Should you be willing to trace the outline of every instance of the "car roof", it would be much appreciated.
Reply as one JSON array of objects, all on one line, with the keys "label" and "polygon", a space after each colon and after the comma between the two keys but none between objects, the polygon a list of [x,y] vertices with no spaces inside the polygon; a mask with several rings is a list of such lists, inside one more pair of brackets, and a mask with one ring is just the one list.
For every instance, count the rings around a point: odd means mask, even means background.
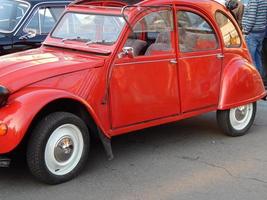
[{"label": "car roof", "polygon": [[[175,0],[76,0],[74,1],[73,1],[72,5],[76,5],[78,4],[80,5],[93,3],[98,2],[110,2],[114,3],[115,2],[119,2],[130,5],[141,5],[139,6],[145,5],[149,6],[149,5],[153,6],[154,5],[173,4],[173,3],[182,4],[180,3],[191,4],[196,4],[200,5],[203,4],[203,6],[210,4],[216,5],[221,7],[222,5],[215,0]],[[121,6],[124,4],[117,4],[117,6]]]},{"label": "car roof", "polygon": [[70,4],[68,8],[69,8],[73,7],[75,10],[75,7],[86,9],[91,5],[99,7],[118,7],[122,8],[127,5],[147,6],[151,6],[172,5],[174,4],[182,6],[188,6],[197,9],[199,9],[211,15],[218,9],[222,11],[228,12],[228,11],[225,6],[214,0],[75,0]]},{"label": "car roof", "polygon": [[172,3],[181,4],[183,3],[188,4],[193,4],[202,5],[211,4],[221,6],[221,4],[215,0],[192,0],[194,1],[190,0],[139,0],[139,3],[140,5],[145,4],[153,4],[157,5],[164,4],[174,4]]}]

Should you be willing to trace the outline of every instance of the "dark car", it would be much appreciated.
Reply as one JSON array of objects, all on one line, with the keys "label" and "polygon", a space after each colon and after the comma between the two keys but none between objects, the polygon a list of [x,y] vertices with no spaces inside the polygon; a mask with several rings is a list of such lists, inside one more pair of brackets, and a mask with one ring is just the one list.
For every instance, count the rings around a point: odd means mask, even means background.
[{"label": "dark car", "polygon": [[33,48],[39,47],[55,24],[64,10],[66,5],[70,4],[70,1],[64,0],[58,0],[54,1],[50,0],[26,0],[28,1],[20,0],[0,0],[0,55],[11,53],[28,49]]}]

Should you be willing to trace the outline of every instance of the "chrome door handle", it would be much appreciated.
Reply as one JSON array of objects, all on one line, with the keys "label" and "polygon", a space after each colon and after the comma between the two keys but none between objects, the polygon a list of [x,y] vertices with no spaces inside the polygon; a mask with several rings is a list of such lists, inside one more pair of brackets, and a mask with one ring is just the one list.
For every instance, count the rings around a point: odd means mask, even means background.
[{"label": "chrome door handle", "polygon": [[173,64],[177,64],[178,63],[176,59],[173,59],[169,61],[171,62],[169,63]]},{"label": "chrome door handle", "polygon": [[224,55],[220,53],[221,54],[217,54],[216,56],[219,60],[220,59],[224,58]]}]

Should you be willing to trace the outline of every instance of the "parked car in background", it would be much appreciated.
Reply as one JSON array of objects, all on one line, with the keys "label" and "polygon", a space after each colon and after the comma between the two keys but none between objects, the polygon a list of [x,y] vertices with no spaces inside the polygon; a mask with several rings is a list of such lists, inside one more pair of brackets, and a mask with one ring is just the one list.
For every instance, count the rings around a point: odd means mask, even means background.
[{"label": "parked car in background", "polygon": [[240,136],[246,134],[253,123],[256,113],[256,102],[267,97],[260,75],[253,65],[240,30],[234,18],[224,6],[209,0],[158,0],[142,1],[135,6],[119,1],[100,1],[80,0],[69,5],[57,24],[40,48],[17,53],[0,57],[0,155],[0,164],[7,165],[6,154],[13,151],[21,144],[26,144],[27,151],[26,155],[29,168],[33,175],[42,181],[51,184],[57,184],[71,179],[80,173],[89,155],[91,136],[95,135],[100,138],[110,159],[113,157],[111,146],[111,138],[128,132],[175,121],[217,110],[218,125],[228,136]]},{"label": "parked car in background", "polygon": [[26,0],[28,1],[20,0],[0,0],[0,55],[11,53],[33,48],[39,47],[55,24],[61,15],[65,8],[70,2],[66,0],[59,0],[55,1],[51,0]]}]

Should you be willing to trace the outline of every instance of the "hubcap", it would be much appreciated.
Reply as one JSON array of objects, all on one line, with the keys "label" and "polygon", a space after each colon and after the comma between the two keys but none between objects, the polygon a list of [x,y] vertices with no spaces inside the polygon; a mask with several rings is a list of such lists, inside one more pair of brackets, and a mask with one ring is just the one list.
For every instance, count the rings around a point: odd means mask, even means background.
[{"label": "hubcap", "polygon": [[247,104],[249,105],[240,106],[236,108],[231,109],[230,112],[230,122],[233,128],[237,130],[241,130],[245,128],[250,122],[253,114],[253,104]]},{"label": "hubcap", "polygon": [[246,117],[248,110],[246,106],[241,106],[237,108],[235,112],[235,116],[238,121],[241,121]]},{"label": "hubcap", "polygon": [[55,159],[59,162],[64,162],[68,160],[71,156],[73,152],[73,148],[74,148],[72,139],[69,137],[65,137],[61,139],[56,146],[54,152]]},{"label": "hubcap", "polygon": [[53,132],[47,142],[45,149],[45,164],[49,171],[55,175],[64,175],[72,171],[76,167],[80,160],[83,152],[84,144],[82,133],[78,127],[72,124],[64,124],[53,131]]}]

